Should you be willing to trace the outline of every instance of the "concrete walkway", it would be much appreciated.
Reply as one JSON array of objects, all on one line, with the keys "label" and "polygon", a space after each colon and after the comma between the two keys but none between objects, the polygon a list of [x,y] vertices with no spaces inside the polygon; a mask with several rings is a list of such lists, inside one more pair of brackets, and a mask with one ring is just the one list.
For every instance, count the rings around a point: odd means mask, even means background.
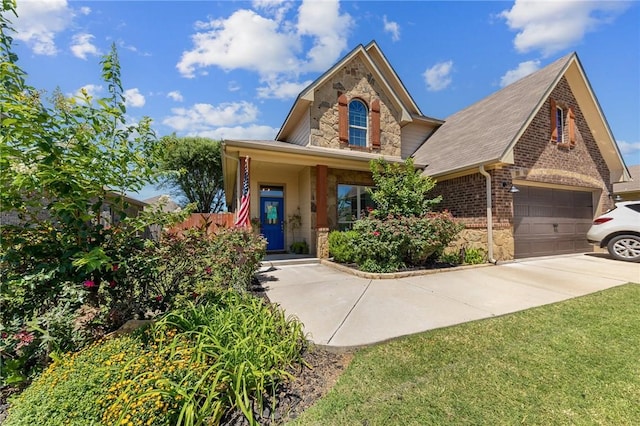
[{"label": "concrete walkway", "polygon": [[352,347],[370,344],[409,334],[514,312],[595,292],[630,282],[640,283],[640,264],[616,261],[603,254],[594,253],[527,259],[495,266],[462,269],[421,276],[378,280],[361,278],[321,264],[274,266],[259,276],[271,301],[282,306],[287,314],[296,316],[303,322],[311,340],[318,344],[336,347]]}]

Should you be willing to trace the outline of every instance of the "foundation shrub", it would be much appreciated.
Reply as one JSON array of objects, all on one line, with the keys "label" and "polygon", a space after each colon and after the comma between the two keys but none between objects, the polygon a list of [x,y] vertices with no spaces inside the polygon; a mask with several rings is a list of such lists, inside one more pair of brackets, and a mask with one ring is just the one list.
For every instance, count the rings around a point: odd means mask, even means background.
[{"label": "foundation shrub", "polygon": [[429,193],[435,186],[435,181],[424,175],[414,167],[413,161],[410,157],[403,164],[391,163],[381,159],[371,161],[370,168],[375,187],[369,190],[370,195],[376,206],[367,216],[355,221],[351,233],[334,231],[329,236],[329,250],[337,262],[356,263],[360,269],[370,272],[393,272],[401,269],[424,266],[432,255],[439,255],[457,233],[462,229],[462,225],[456,223],[448,212],[436,213],[432,212],[432,208],[441,201],[441,197],[428,198]]},{"label": "foundation shrub", "polygon": [[329,252],[336,262],[343,263],[355,263],[356,260],[355,255],[357,248],[356,238],[358,237],[358,233],[350,230],[350,231],[331,231],[328,236]]},{"label": "foundation shrub", "polygon": [[253,425],[255,411],[260,412],[265,396],[273,395],[278,384],[291,378],[286,371],[290,365],[301,362],[301,354],[306,344],[301,323],[293,319],[287,319],[283,311],[247,294],[227,291],[212,296],[202,305],[192,305],[172,312],[162,317],[148,328],[130,335],[99,341],[78,352],[63,355],[52,364],[21,394],[13,400],[4,426],[35,425],[139,424],[150,425],[175,425],[218,424],[234,410],[240,410]]},{"label": "foundation shrub", "polygon": [[353,231],[357,233],[355,240],[355,260],[360,268],[369,272],[392,272],[400,269],[424,266],[433,254],[443,249],[461,229],[461,225],[457,225],[449,213],[432,213],[420,217],[399,217],[389,216],[384,219],[378,219],[372,216],[360,220],[354,223]]}]

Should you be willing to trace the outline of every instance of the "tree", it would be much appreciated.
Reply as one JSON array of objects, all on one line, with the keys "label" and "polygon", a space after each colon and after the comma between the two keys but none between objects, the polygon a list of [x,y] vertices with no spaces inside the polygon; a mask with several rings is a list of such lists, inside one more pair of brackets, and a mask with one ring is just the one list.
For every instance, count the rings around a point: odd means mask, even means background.
[{"label": "tree", "polygon": [[381,158],[370,162],[370,168],[375,187],[369,190],[371,196],[377,207],[373,213],[375,217],[383,219],[390,215],[394,216],[417,217],[422,216],[431,211],[433,207],[441,201],[441,196],[431,199],[427,197],[436,184],[432,178],[422,175],[420,171],[415,168],[412,158],[407,158],[404,164],[390,163]]},{"label": "tree", "polygon": [[[0,381],[7,383],[23,380],[36,364],[44,362],[51,351],[69,351],[94,336],[93,331],[111,326],[112,290],[118,277],[126,273],[126,262],[144,243],[139,234],[149,224],[170,224],[170,215],[144,213],[139,218],[127,217],[126,197],[113,195],[138,190],[155,180],[156,169],[154,155],[157,140],[149,118],[143,118],[136,124],[127,123],[118,56],[114,45],[101,62],[103,79],[108,87],[108,97],[94,100],[87,92],[67,99],[58,89],[49,100],[43,100],[43,93],[26,83],[27,74],[19,67],[17,55],[12,51],[11,25],[7,16],[15,10],[15,1],[1,0],[0,12],[0,212],[17,215],[21,219],[19,225],[0,225],[0,327],[3,337],[0,341]],[[107,202],[121,217],[117,224],[105,227],[101,222],[101,208]],[[135,297],[131,292],[122,292],[127,297]]]},{"label": "tree", "polygon": [[167,173],[161,179],[162,187],[173,189],[175,195],[184,197],[188,203],[197,203],[197,212],[205,213],[222,211],[225,206],[225,200],[223,188],[223,181],[221,151],[221,146],[220,142],[200,137],[179,137],[172,135],[161,138],[159,146],[161,160],[159,167]]}]

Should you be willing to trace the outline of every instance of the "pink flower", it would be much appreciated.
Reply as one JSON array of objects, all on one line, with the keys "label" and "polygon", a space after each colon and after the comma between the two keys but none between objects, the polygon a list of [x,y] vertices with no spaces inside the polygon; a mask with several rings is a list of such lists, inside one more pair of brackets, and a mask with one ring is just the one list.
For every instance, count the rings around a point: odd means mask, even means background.
[{"label": "pink flower", "polygon": [[207,267],[206,266],[205,271],[207,274],[211,274],[211,267]]},{"label": "pink flower", "polygon": [[18,340],[19,340],[19,342],[16,346],[16,350],[22,349],[21,348],[29,345],[34,340],[34,336],[32,333],[28,333],[25,331],[20,331],[13,337]]},{"label": "pink flower", "polygon": [[112,267],[112,271],[118,271],[119,267],[119,265],[117,264],[113,264]]},{"label": "pink flower", "polygon": [[373,235],[377,237],[378,236],[380,236],[380,232],[379,231],[375,231],[374,230]]},{"label": "pink flower", "polygon": [[163,300],[163,297],[160,295],[159,295],[155,297],[155,300],[159,302]]},{"label": "pink flower", "polygon": [[91,288],[95,287],[95,282],[91,280],[87,280],[82,284],[87,288]]},{"label": "pink flower", "polygon": [[116,283],[113,279],[112,281],[110,281],[109,286],[110,288],[114,288],[116,287]]}]

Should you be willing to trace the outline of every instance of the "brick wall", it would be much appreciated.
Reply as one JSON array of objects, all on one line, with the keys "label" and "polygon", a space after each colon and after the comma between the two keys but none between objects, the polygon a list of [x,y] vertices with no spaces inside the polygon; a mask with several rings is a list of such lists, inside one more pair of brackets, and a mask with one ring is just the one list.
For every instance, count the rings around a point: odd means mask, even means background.
[{"label": "brick wall", "polygon": [[[603,158],[566,79],[563,77],[549,97],[572,108],[575,114],[576,134],[576,144],[574,148],[566,148],[550,141],[551,128],[550,117],[550,99],[546,101],[515,147],[514,152],[515,165],[510,170],[519,180],[579,187],[602,191],[600,205],[605,209],[612,207],[612,203],[608,195],[612,191],[609,170]],[[569,131],[565,128],[565,138]]]},{"label": "brick wall", "polygon": [[[514,164],[498,169],[489,171],[492,178],[492,212],[494,223],[498,228],[511,225],[513,218],[513,207],[512,194],[508,192],[515,178],[522,184],[529,182],[585,188],[595,191],[601,190],[600,204],[601,210],[612,207],[612,202],[608,195],[611,191],[609,171],[566,79],[563,77],[551,94],[551,98],[573,109],[575,115],[576,131],[576,144],[574,148],[567,148],[551,142],[550,100],[546,101],[514,148]],[[471,228],[486,226],[486,201],[485,178],[478,173],[438,182],[435,192],[442,195],[444,199],[441,207],[449,210]],[[565,136],[569,132],[565,127]]]}]

